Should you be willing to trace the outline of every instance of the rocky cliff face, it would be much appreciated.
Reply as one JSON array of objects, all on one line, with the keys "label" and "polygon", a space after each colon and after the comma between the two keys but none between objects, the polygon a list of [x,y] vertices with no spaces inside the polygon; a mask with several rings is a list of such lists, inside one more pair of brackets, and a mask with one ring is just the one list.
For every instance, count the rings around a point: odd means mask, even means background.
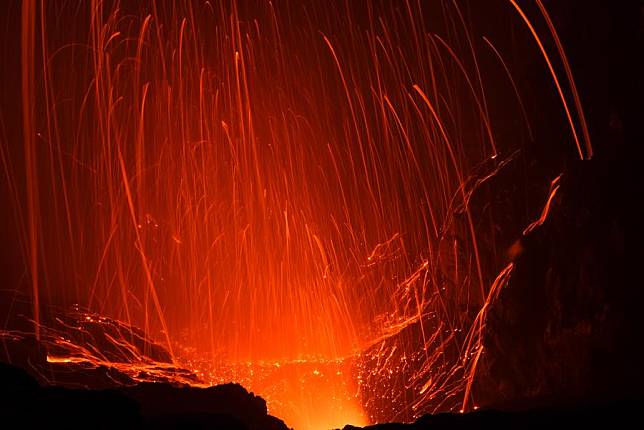
[{"label": "rocky cliff face", "polygon": [[479,395],[484,404],[508,407],[524,407],[545,404],[573,403],[586,400],[612,399],[635,393],[642,380],[642,371],[636,359],[641,348],[637,340],[641,325],[637,317],[643,293],[626,277],[626,258],[625,243],[627,231],[622,203],[620,174],[615,164],[591,161],[573,165],[563,174],[561,187],[546,223],[523,238],[510,282],[502,291],[488,314],[484,342],[485,352],[478,379]]},{"label": "rocky cliff face", "polygon": [[477,383],[478,395],[483,404],[506,408],[522,408],[545,404],[573,404],[586,401],[608,401],[634,395],[644,380],[640,358],[644,350],[641,342],[643,293],[639,270],[643,255],[640,243],[643,237],[637,175],[641,173],[627,170],[628,160],[640,160],[642,135],[642,62],[644,23],[641,5],[631,2],[612,4],[593,1],[579,4],[548,2],[569,55],[589,121],[595,156],[589,161],[565,161],[559,190],[546,223],[521,239],[516,248],[515,265],[511,280],[489,312],[485,333],[485,350]]}]

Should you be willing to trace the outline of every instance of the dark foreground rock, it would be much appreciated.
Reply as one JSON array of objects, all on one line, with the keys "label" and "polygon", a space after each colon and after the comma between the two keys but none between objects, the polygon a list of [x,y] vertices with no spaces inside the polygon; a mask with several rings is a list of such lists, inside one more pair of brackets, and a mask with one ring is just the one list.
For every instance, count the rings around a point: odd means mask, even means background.
[{"label": "dark foreground rock", "polygon": [[0,428],[131,429],[209,429],[288,430],[283,421],[268,415],[265,401],[236,384],[228,384],[207,388],[179,387],[161,383],[144,383],[133,386],[102,390],[72,389],[61,387],[43,387],[25,371],[14,366],[0,363]]},{"label": "dark foreground rock", "polygon": [[[102,390],[72,389],[60,387],[42,387],[25,370],[6,364],[0,364],[0,428],[131,429],[177,429],[286,430],[287,426],[280,420],[267,414],[265,401],[238,385],[229,384],[208,388],[178,387],[160,383],[144,383],[129,387]],[[640,411],[641,399],[633,399],[609,404],[567,407],[510,412],[492,411],[479,411],[463,414],[447,414],[427,415],[410,424],[390,423],[363,427],[370,430],[418,430],[496,429],[600,428],[609,429],[640,428],[643,422]],[[361,428],[346,425],[343,430],[356,430]]]},{"label": "dark foreground rock", "polygon": [[131,429],[211,429],[288,430],[284,422],[268,414],[265,400],[234,383],[202,388],[205,383],[192,372],[172,362],[168,352],[135,327],[79,308],[68,309],[41,303],[40,336],[35,336],[33,322],[29,317],[32,305],[28,298],[16,291],[0,289],[0,315],[4,315],[4,323],[0,331],[0,428]]},{"label": "dark foreground rock", "polygon": [[426,415],[420,418],[416,422],[408,424],[390,423],[375,425],[362,428],[351,426],[345,426],[343,430],[356,430],[360,429],[371,430],[438,430],[493,429],[497,430],[506,429],[536,429],[545,430],[550,428],[579,429],[615,429],[640,428],[643,422],[639,409],[642,401],[633,399],[611,404],[568,407],[512,412],[495,411],[495,410],[478,411],[462,414],[447,414]]}]

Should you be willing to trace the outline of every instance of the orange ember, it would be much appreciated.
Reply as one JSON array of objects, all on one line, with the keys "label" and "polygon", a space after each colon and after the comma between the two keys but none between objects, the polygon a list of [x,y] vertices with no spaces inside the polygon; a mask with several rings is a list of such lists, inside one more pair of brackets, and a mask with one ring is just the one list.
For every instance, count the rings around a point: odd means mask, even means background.
[{"label": "orange ember", "polygon": [[[268,400],[269,410],[297,428],[325,428],[373,422],[373,390],[400,408],[399,418],[437,410],[471,409],[471,386],[482,349],[480,338],[487,307],[510,276],[512,266],[495,258],[494,217],[478,218],[469,206],[477,189],[517,159],[522,146],[532,143],[529,119],[503,48],[492,38],[476,33],[459,1],[339,2],[202,1],[150,2],[89,1],[84,3],[26,0],[22,2],[21,44],[22,144],[19,170],[6,168],[11,151],[3,144],[2,158],[17,204],[16,214],[29,272],[35,327],[39,330],[38,298],[62,304],[80,303],[92,311],[139,327],[165,344],[175,363],[194,370],[205,384],[238,381]],[[512,0],[500,8],[515,19],[514,26],[529,38],[562,106],[570,138],[583,159],[592,153],[573,80],[561,43],[541,2],[532,18]],[[502,110],[519,128],[518,138],[499,138],[506,123],[496,122],[489,96],[496,91],[508,95]],[[75,357],[50,355],[51,364],[71,362]],[[532,20],[545,24],[549,32],[538,35]],[[545,48],[543,38],[556,40],[556,51]],[[565,64],[565,79],[554,72],[557,63]],[[531,229],[546,220],[547,207]]]}]

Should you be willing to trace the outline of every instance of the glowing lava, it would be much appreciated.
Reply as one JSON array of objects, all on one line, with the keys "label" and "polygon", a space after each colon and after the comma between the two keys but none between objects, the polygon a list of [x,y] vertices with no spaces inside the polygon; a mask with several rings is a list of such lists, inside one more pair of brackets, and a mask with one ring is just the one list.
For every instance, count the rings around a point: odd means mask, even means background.
[{"label": "glowing lava", "polygon": [[[365,384],[382,388],[381,395],[398,403],[407,415],[471,407],[470,388],[482,350],[480,335],[487,306],[509,275],[512,266],[495,260],[494,218],[473,218],[470,201],[479,187],[509,164],[531,136],[529,119],[503,54],[488,37],[480,49],[458,2],[297,2],[243,1],[112,2],[95,0],[81,3],[26,0],[22,3],[21,58],[22,147],[14,170],[8,144],[3,145],[2,159],[13,195],[34,306],[34,325],[39,332],[38,298],[65,304],[80,303],[93,311],[138,327],[163,341],[174,361],[197,371],[204,382],[238,381],[268,399],[270,410],[298,428],[322,428],[374,421],[366,409]],[[537,2],[560,56],[549,54],[525,13],[512,0],[506,5],[528,28],[550,73],[581,158],[592,155],[583,115],[563,50],[545,9]],[[478,65],[482,58],[493,61],[510,96],[505,113],[523,125],[518,136],[500,140],[488,104],[485,70]],[[552,65],[556,58],[566,64],[567,80],[557,78]],[[576,111],[566,102],[566,83],[575,101]],[[51,355],[50,362],[60,364],[73,358]],[[402,372],[411,379],[397,386],[393,381]]]},{"label": "glowing lava", "polygon": [[359,395],[359,388],[352,371],[352,360],[318,361],[297,360],[288,362],[253,362],[234,364],[212,369],[211,375],[200,375],[213,384],[234,380],[266,399],[270,415],[284,418],[288,425],[298,429],[322,429],[343,428],[346,424],[367,425],[369,421],[363,409]]}]

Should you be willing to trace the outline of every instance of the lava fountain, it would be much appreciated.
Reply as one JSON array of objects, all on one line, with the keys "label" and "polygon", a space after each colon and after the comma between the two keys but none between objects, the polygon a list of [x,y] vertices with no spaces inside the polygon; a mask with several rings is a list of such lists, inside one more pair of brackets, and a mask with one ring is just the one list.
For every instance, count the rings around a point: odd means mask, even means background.
[{"label": "lava fountain", "polygon": [[[382,396],[398,401],[403,417],[429,411],[473,408],[470,389],[482,347],[479,339],[487,304],[513,269],[495,256],[494,213],[480,219],[469,206],[480,185],[520,157],[516,155],[533,142],[530,114],[503,48],[492,38],[476,33],[469,16],[471,6],[457,1],[292,2],[217,1],[135,2],[102,1],[74,2],[24,0],[21,7],[20,46],[21,144],[17,150],[11,132],[4,131],[2,159],[12,198],[38,328],[39,301],[80,305],[139,328],[160,340],[176,362],[195,370],[206,384],[237,380],[268,399],[270,411],[300,429],[376,421],[364,384],[383,386]],[[571,149],[588,159],[592,152],[572,75],[552,21],[540,1],[526,8],[511,0],[494,5],[512,19],[509,26],[522,34],[558,100]],[[404,398],[393,381],[404,367],[413,396]]]}]

